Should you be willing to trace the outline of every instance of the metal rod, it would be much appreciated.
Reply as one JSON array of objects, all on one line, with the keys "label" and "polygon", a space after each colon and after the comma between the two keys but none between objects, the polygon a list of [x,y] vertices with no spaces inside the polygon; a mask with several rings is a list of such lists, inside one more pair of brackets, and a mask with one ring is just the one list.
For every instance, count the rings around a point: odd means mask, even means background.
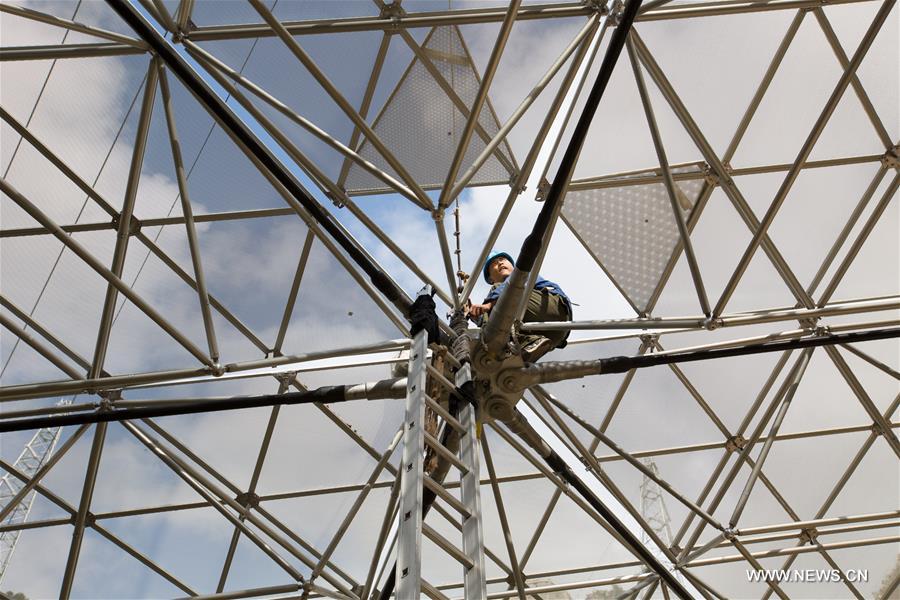
[{"label": "metal rod", "polygon": [[769,433],[757,457],[750,475],[747,480],[730,518],[728,525],[732,528],[736,527],[739,519],[748,501],[754,485],[761,472],[762,466],[766,459],[777,434],[809,363],[813,351],[812,347],[802,353],[789,374],[787,380],[789,384],[784,394],[777,412],[770,427]]},{"label": "metal rod", "polygon": [[[570,183],[569,191],[577,191],[628,187],[663,183],[663,175],[654,173],[652,166],[634,171],[606,175],[598,177],[591,177],[574,180]],[[803,170],[882,162],[885,154],[867,154],[804,162]],[[785,172],[791,168],[792,163],[778,163],[745,167],[731,167],[729,172],[732,177],[738,177],[750,175]],[[707,179],[708,175],[704,170],[705,162],[690,162],[672,165],[672,168],[692,168],[688,171],[671,173],[674,181],[695,181]]]},{"label": "metal rod", "polygon": [[272,14],[261,0],[249,0],[251,5],[282,41],[288,49],[309,72],[350,120],[357,126],[368,141],[382,156],[388,164],[399,176],[413,193],[422,207],[430,210],[432,206],[429,198],[405,168],[383,143],[377,135],[309,56],[281,23]]},{"label": "metal rod", "polygon": [[514,24],[522,0],[511,0],[483,74],[480,85],[471,106],[464,128],[460,135],[455,152],[450,164],[438,202],[438,209],[444,209],[453,201],[454,197],[451,193],[462,163],[467,152],[473,131],[480,118],[491,85]]},{"label": "metal rod", "polygon": [[643,368],[667,364],[705,360],[814,347],[900,337],[900,328],[888,328],[861,332],[819,335],[797,339],[744,345],[739,347],[689,351],[674,350],[669,352],[640,356],[606,358],[593,361],[546,362],[517,369],[509,369],[510,373],[501,380],[509,389],[520,389],[538,383],[546,383],[594,375],[625,372],[633,368]]},{"label": "metal rod", "polygon": [[[614,513],[594,493],[569,466],[540,436],[517,410],[515,423],[506,425],[538,453],[553,473],[555,473],[573,488],[577,494],[587,502],[615,532],[625,547],[658,575],[662,580],[666,582],[677,596],[685,600],[693,597],[684,586],[634,535]],[[535,444],[538,439],[541,443]]]},{"label": "metal rod", "polygon": [[[198,378],[212,379],[218,377],[211,368],[201,368],[141,373],[129,375],[113,376],[75,382],[66,380],[4,387],[0,389],[0,401],[64,395],[68,393],[83,393],[150,385],[172,382],[196,383]],[[336,349],[233,363],[225,366],[225,373],[237,373],[271,367],[301,363],[329,358],[354,356],[358,354],[365,355],[374,353],[399,351],[408,347],[408,340],[394,339],[375,343]],[[329,368],[340,368],[342,365],[333,365]]]},{"label": "metal rod", "polygon": [[718,301],[713,312],[714,316],[720,315],[744,273],[761,241],[787,196],[800,171],[800,166],[808,157],[843,95],[846,89],[895,3],[895,0],[885,0],[866,32],[856,51],[847,66],[799,152],[792,167],[788,172],[765,214]]},{"label": "metal rod", "polygon": [[[535,137],[530,149],[495,222],[472,268],[472,274],[479,272],[498,237],[518,196],[524,191],[545,141],[556,119],[557,115],[578,72],[590,48],[592,49],[591,60],[598,49],[608,22],[604,20],[604,27],[600,34],[595,35],[597,24],[596,19],[590,19],[587,35],[577,46],[577,50],[568,69]],[[472,276],[466,283],[460,297],[463,304],[469,298],[479,278]],[[588,75],[586,68],[581,81]]]},{"label": "metal rod", "polygon": [[29,346],[39,354],[48,360],[52,364],[74,380],[84,380],[85,376],[53,353],[54,352],[42,342],[32,336],[5,315],[0,312],[0,324]]},{"label": "metal rod", "polygon": [[663,174],[663,179],[672,210],[672,216],[676,223],[695,289],[702,312],[706,315],[710,315],[710,308],[705,288],[690,238],[690,234],[684,220],[677,196],[676,185],[673,179],[666,153],[656,121],[651,101],[648,95],[641,68],[636,56],[633,44],[630,37],[626,39],[626,46],[631,64],[634,77],[639,93],[661,170]]},{"label": "metal rod", "polygon": [[179,140],[168,82],[164,67],[160,64],[158,68],[159,81],[175,170],[182,210],[184,217],[186,231],[203,322],[211,360],[216,364],[219,360],[219,352],[210,307],[209,296],[207,291],[197,235],[182,157],[181,148]]},{"label": "metal rod", "polygon": [[41,480],[68,451],[83,434],[88,429],[88,425],[83,425],[76,430],[72,434],[47,460],[31,477],[7,503],[0,511],[0,523],[5,522],[7,518],[10,514],[34,488]]},{"label": "metal rod", "polygon": [[14,61],[49,60],[71,59],[97,57],[134,55],[147,53],[145,49],[123,44],[113,43],[88,43],[84,44],[73,44],[9,47],[0,48],[0,62]]},{"label": "metal rod", "polygon": [[[421,201],[408,186],[363,157],[351,147],[347,146],[270,94],[239,72],[235,70],[199,46],[189,41],[185,41],[185,47],[192,56],[208,67],[219,83],[244,105],[253,116],[265,124],[270,132],[277,131],[277,127],[268,125],[267,120],[258,110],[249,110],[252,103],[222,76],[215,76],[217,74],[226,76],[239,84],[282,114],[349,159],[396,191],[421,207]],[[294,145],[287,142],[287,136],[281,135],[278,140],[283,145]]]},{"label": "metal rod", "polygon": [[[204,484],[202,478],[186,469],[186,465],[177,461],[165,451],[156,441],[134,424],[130,422],[123,422],[123,426],[130,432],[149,450],[186,483],[205,499],[224,517],[242,530],[249,539],[296,581],[303,582],[304,578],[292,565],[279,555],[252,530],[250,529],[233,514],[217,501],[216,496],[208,490],[209,486]],[[246,510],[237,502],[219,495],[222,501],[240,514],[245,514]],[[247,518],[261,529],[266,526],[260,524],[256,518],[251,515]]]},{"label": "metal rod", "polygon": [[455,293],[456,287],[456,277],[453,266],[451,254],[443,219],[444,215],[442,211],[438,210],[433,213],[433,220],[438,240],[445,272],[447,278],[449,291],[454,292],[452,298],[452,307],[457,310],[460,306],[459,295]]},{"label": "metal rod", "polygon": [[254,408],[265,406],[341,402],[360,399],[374,399],[403,398],[406,379],[389,379],[375,382],[359,384],[328,386],[307,391],[226,398],[181,403],[173,405],[136,407],[132,408],[116,408],[109,410],[100,410],[85,414],[72,414],[51,416],[0,422],[0,432],[20,431],[51,427],[122,421],[180,415]]},{"label": "metal rod", "polygon": [[207,84],[200,75],[143,17],[136,9],[124,0],[108,0],[113,9],[152,47],[166,64],[193,93],[198,100],[251,157],[264,174],[273,177],[288,193],[296,208],[301,207],[326,231],[370,279],[374,287],[399,309],[405,315],[408,311],[411,301],[387,276],[380,266],[370,259],[359,244],[344,232],[333,217],[312,197],[285,167],[280,160],[226,104]]},{"label": "metal rod", "polygon": [[[132,217],[139,187],[149,131],[159,77],[158,60],[154,58],[150,63],[146,77],[143,97],[138,122],[137,130],[126,184],[123,204],[119,217],[116,241],[113,253],[110,271],[115,278],[121,278],[132,229]],[[99,377],[105,362],[118,294],[118,290],[113,281],[109,279],[101,315],[89,378]]]},{"label": "metal rod", "polygon": [[829,301],[835,291],[873,229],[900,187],[900,174],[895,174],[881,199],[872,212],[843,259],[835,271],[829,284],[823,292],[818,301],[818,306]]},{"label": "metal rod", "polygon": [[[412,28],[501,22],[506,12],[501,8],[491,7],[409,13],[393,18],[371,17],[356,17],[302,21],[285,21],[284,25],[292,35],[304,35],[329,34],[362,31],[393,31],[399,28]],[[653,9],[638,15],[635,21],[650,21],[762,12],[777,10],[793,10],[821,6],[820,0],[775,0],[764,4],[745,0],[738,2],[724,2],[710,7],[709,3],[668,6]],[[189,37],[195,41],[271,37],[276,34],[264,24],[227,24],[229,25],[203,26],[189,33]],[[594,10],[579,1],[547,4],[531,4],[521,7],[517,17],[518,21],[541,19],[561,19],[569,17],[589,16]],[[828,5],[854,4],[871,0],[829,0]]]},{"label": "metal rod", "polygon": [[489,354],[495,354],[507,343],[512,322],[515,318],[522,297],[525,293],[525,281],[534,267],[541,249],[545,243],[545,235],[552,223],[554,214],[558,212],[564,200],[566,190],[574,172],[576,162],[599,104],[616,64],[635,16],[642,0],[629,0],[626,5],[611,39],[597,76],[560,163],[556,174],[532,230],[523,242],[513,272],[508,279],[506,288],[493,308],[491,317],[482,333],[483,342]]},{"label": "metal rod", "polygon": [[41,12],[21,6],[6,4],[0,4],[0,11],[23,18],[39,22],[112,41],[144,51],[148,50],[146,44],[140,40],[118,33],[100,28],[79,23],[72,20]]},{"label": "metal rod", "polygon": [[[894,144],[891,138],[860,81],[858,75],[854,72],[851,79],[851,85],[878,136],[886,150],[890,149]],[[814,15],[827,39],[843,71],[849,67],[849,60],[827,17],[820,6],[811,11]]]},{"label": "metal rod", "polygon": [[[597,21],[596,17],[591,16],[543,76],[527,95],[460,178],[454,184],[447,197],[451,199],[457,197],[481,167],[490,157],[508,134],[524,115],[556,75],[569,58],[575,53],[595,30]],[[571,77],[566,77],[560,88],[560,94],[564,95],[569,88]],[[572,68],[575,72],[581,61],[577,58],[573,62]],[[547,115],[555,115],[556,110],[551,109]]]},{"label": "metal rod", "polygon": [[293,312],[298,292],[307,263],[314,238],[314,234],[312,230],[308,230],[300,255],[296,271],[294,276],[289,294],[287,299],[273,350],[274,355],[280,355],[284,340]]},{"label": "metal rod", "polygon": [[12,312],[15,317],[23,321],[27,327],[31,328],[49,342],[56,348],[67,356],[74,362],[84,369],[85,374],[90,370],[90,363],[52,334],[43,326],[1,294],[0,295],[0,304]]},{"label": "metal rod", "polygon": [[80,500],[77,513],[75,517],[73,533],[60,591],[60,598],[67,600],[71,593],[84,535],[84,531],[94,491],[98,469],[106,434],[107,426],[104,422],[96,426],[86,471]]},{"label": "metal rod", "polygon": [[488,443],[487,436],[482,436],[480,440],[492,492],[508,555],[510,567],[512,571],[514,583],[519,600],[525,600],[524,587],[525,589],[524,578],[517,561],[515,549],[507,516]]},{"label": "metal rod", "polygon": [[[369,111],[376,87],[382,71],[385,59],[392,37],[388,32],[384,32],[376,54],[367,85],[358,111],[361,118],[366,119]],[[349,157],[345,157],[336,183],[340,187],[345,190],[345,184],[351,165]],[[347,147],[355,150],[359,149],[360,130],[355,124]]]}]

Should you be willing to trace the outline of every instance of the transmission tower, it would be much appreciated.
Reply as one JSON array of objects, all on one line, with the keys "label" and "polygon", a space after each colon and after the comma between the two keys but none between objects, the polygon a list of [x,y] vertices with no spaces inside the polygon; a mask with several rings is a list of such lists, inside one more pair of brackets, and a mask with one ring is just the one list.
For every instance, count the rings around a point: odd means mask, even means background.
[{"label": "transmission tower", "polygon": [[[39,429],[23,449],[14,465],[15,469],[31,479],[50,457],[60,437],[61,427]],[[1,583],[19,537],[20,529],[0,532],[0,583]],[[25,483],[10,473],[6,473],[0,480],[0,509],[5,508],[16,495],[25,487]],[[36,492],[32,489],[3,521],[2,525],[12,525],[24,523],[28,517]],[[60,405],[69,404],[69,401],[60,401]]]},{"label": "transmission tower", "polygon": [[[645,474],[640,487],[641,495],[641,514],[646,522],[666,547],[671,547],[673,538],[670,525],[670,517],[665,505],[663,494],[658,484]],[[659,475],[655,462],[649,458],[645,458],[641,461],[655,476]],[[642,541],[650,547],[656,547],[645,530],[642,534]],[[662,552],[656,551],[661,557]]]}]

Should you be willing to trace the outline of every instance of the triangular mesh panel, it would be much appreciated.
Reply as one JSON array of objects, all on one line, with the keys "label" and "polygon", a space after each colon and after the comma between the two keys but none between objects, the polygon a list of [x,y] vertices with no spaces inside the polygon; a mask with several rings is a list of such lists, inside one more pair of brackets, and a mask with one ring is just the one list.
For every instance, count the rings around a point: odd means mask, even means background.
[{"label": "triangular mesh panel", "polygon": [[[679,234],[665,186],[661,182],[641,185],[629,185],[573,191],[567,194],[562,214],[571,228],[634,306],[641,311],[646,307],[662,276],[667,263],[679,241]],[[702,178],[676,182],[676,187],[680,190],[679,201],[682,217],[686,219],[705,182]],[[673,168],[673,172],[698,172],[697,167]],[[630,177],[659,175],[654,171],[647,171]]]},{"label": "triangular mesh panel", "polygon": [[[373,130],[422,188],[431,189],[442,186],[468,118],[451,99],[424,63],[417,57],[411,63],[374,121]],[[457,27],[435,27],[422,46],[425,56],[466,107],[472,107],[480,85],[480,80],[470,56],[466,50]],[[509,146],[505,143],[500,145],[471,180],[472,185],[508,184],[515,169]],[[479,116],[480,131],[476,128],[461,166],[460,175],[471,165],[486,145],[485,136],[490,139],[499,131],[499,124],[486,101]],[[381,181],[354,163],[349,173],[344,187],[351,193],[378,193],[392,191]],[[358,153],[384,171],[397,176],[374,147],[364,139]]]}]

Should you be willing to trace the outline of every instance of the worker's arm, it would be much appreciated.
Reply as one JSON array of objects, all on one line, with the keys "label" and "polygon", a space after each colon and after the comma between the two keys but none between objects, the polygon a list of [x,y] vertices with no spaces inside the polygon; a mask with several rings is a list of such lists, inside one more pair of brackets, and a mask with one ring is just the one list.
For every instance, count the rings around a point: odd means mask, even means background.
[{"label": "worker's arm", "polygon": [[469,317],[476,319],[488,313],[493,307],[495,303],[494,301],[490,301],[482,304],[478,304],[472,303],[469,309]]}]

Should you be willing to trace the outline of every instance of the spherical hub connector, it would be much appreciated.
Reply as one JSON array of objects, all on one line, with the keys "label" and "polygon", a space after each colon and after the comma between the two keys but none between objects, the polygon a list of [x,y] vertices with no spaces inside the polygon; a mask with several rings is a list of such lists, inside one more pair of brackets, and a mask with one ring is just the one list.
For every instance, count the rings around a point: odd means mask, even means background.
[{"label": "spherical hub connector", "polygon": [[500,370],[503,364],[503,361],[493,356],[483,347],[476,347],[472,357],[474,367],[476,372],[484,374],[493,374]]},{"label": "spherical hub connector", "polygon": [[215,363],[212,367],[211,371],[213,376],[218,377],[223,376],[226,372],[226,368],[219,363]]},{"label": "spherical hub connector", "polygon": [[485,413],[492,419],[502,421],[507,421],[513,418],[513,406],[509,403],[507,399],[501,396],[493,396],[486,401],[485,406]]}]

